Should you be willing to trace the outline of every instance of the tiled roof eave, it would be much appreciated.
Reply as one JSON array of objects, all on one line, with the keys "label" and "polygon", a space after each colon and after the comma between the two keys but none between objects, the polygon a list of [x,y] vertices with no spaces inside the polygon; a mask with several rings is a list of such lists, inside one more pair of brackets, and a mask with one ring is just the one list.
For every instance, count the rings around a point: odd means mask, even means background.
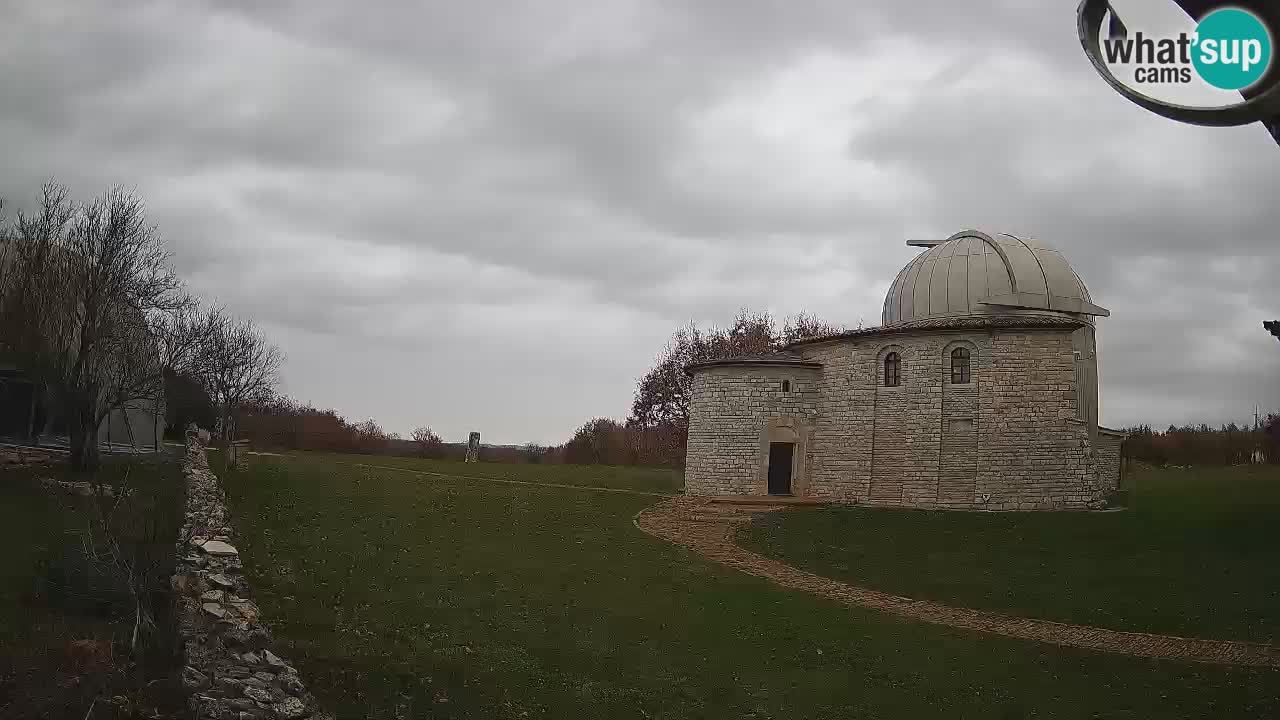
[{"label": "tiled roof eave", "polygon": [[786,345],[787,349],[799,346],[848,339],[924,331],[939,331],[996,328],[1005,329],[1076,329],[1087,326],[1086,322],[1072,317],[1060,315],[972,315],[968,316],[940,317],[861,329],[832,335],[799,340]]},{"label": "tiled roof eave", "polygon": [[698,371],[715,367],[787,367],[818,370],[823,367],[821,363],[802,359],[797,356],[782,356],[772,357],[750,356],[717,359],[691,363],[684,368],[685,373],[691,375]]}]

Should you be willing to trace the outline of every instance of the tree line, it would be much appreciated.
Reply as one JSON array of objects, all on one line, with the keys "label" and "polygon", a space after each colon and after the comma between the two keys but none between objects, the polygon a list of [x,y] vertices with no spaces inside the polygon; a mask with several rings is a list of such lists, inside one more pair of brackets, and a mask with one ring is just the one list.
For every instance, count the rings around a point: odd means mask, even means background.
[{"label": "tree line", "polygon": [[799,340],[843,333],[849,328],[827,322],[807,313],[787,317],[779,324],[769,312],[757,312],[745,308],[740,310],[729,326],[700,328],[693,322],[677,329],[655,360],[654,365],[638,380],[630,414],[624,423],[601,417],[585,422],[559,450],[564,462],[583,464],[653,465],[682,468],[685,461],[692,379],[684,369],[693,363],[744,355],[754,355],[780,352],[789,344]]},{"label": "tree line", "polygon": [[94,470],[99,464],[98,429],[106,417],[116,410],[144,409],[160,415],[168,389],[197,389],[209,398],[222,432],[230,437],[243,405],[273,397],[283,355],[249,319],[239,318],[190,294],[174,272],[163,236],[146,220],[144,204],[139,196],[117,186],[86,202],[74,200],[66,187],[52,180],[42,187],[37,208],[6,218],[0,202],[0,359],[15,365],[40,389],[40,397],[52,398],[69,435],[70,464],[77,470]]},{"label": "tree line", "polygon": [[1162,432],[1144,425],[1127,429],[1129,436],[1123,445],[1124,457],[1158,465],[1238,465],[1256,462],[1280,463],[1280,415],[1273,414],[1249,427],[1231,423],[1215,428],[1205,425],[1171,426]]},{"label": "tree line", "polygon": [[[406,439],[396,432],[387,431],[373,419],[356,422],[347,419],[332,409],[322,409],[281,396],[267,402],[248,403],[242,410],[238,436],[256,447],[274,449],[420,457],[432,459],[463,460],[466,453],[466,442],[446,442],[428,426],[416,427]],[[519,447],[482,446],[479,459],[486,461],[514,463],[547,463],[564,462],[561,447],[549,447],[530,443]]]},{"label": "tree line", "polygon": [[[678,329],[657,358],[654,366],[639,380],[630,416],[623,421],[598,416],[584,423],[565,443],[554,447],[530,443],[520,447],[482,446],[479,459],[492,462],[636,465],[684,467],[691,379],[683,370],[690,362],[778,351],[794,340],[842,332],[846,329],[804,313],[777,322],[770,313],[742,309],[728,327],[700,327],[692,323]],[[238,428],[242,436],[256,446],[287,449],[398,455],[460,460],[465,456],[466,444],[445,442],[427,426],[416,428],[407,439],[385,430],[373,420],[351,422],[332,410],[323,410],[282,397],[269,401],[243,404]],[[185,426],[186,419],[176,407],[170,425]]]},{"label": "tree line", "polygon": [[[588,420],[559,446],[483,447],[480,459],[493,462],[634,465],[684,467],[692,379],[683,369],[691,363],[742,355],[777,352],[796,340],[842,333],[848,329],[803,313],[778,322],[768,313],[742,309],[728,327],[699,327],[694,323],[678,328],[645,374],[637,382],[630,415],[623,421],[601,416]],[[373,420],[351,423],[332,410],[320,410],[284,400],[247,406],[242,431],[257,444],[282,448],[403,455],[460,460],[465,456],[465,443],[446,443],[428,427],[416,428],[408,440],[382,430]],[[1251,462],[1259,449],[1269,462],[1280,462],[1280,415],[1272,415],[1250,427],[1171,426],[1164,432],[1145,426],[1130,428],[1124,456],[1156,464],[1237,464]],[[1280,339],[1280,322],[1265,322],[1264,327]]]},{"label": "tree line", "polygon": [[[1164,431],[1155,430],[1146,425],[1130,428],[1122,450],[1125,457],[1158,465],[1237,465],[1262,461],[1280,465],[1280,414],[1273,413],[1262,417],[1256,417],[1252,426],[1242,426],[1232,423],[1213,428],[1206,424],[1179,426],[1171,425]],[[1280,341],[1280,321],[1262,321],[1263,329]]]},{"label": "tree line", "polygon": [[[691,363],[735,356],[777,352],[797,340],[841,333],[848,329],[804,313],[785,319],[780,328],[770,314],[742,309],[727,328],[700,328],[692,323],[676,331],[651,368],[638,381],[630,414],[625,423],[602,417],[587,421],[555,454],[561,461],[582,464],[654,465],[684,467],[692,379],[683,369]],[[1175,427],[1156,432],[1146,425],[1128,429],[1130,436],[1124,446],[1124,456],[1157,464],[1244,464],[1261,457],[1270,462],[1280,462],[1280,414],[1271,414],[1248,429],[1231,424],[1215,429],[1206,425]],[[1264,321],[1264,329],[1280,340],[1280,321]]]}]

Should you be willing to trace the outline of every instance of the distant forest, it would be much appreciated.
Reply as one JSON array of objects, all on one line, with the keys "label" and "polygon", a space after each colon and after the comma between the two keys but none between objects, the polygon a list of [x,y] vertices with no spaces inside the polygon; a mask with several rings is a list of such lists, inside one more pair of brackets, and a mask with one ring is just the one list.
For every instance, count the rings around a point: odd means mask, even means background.
[{"label": "distant forest", "polygon": [[1126,429],[1130,434],[1123,447],[1124,457],[1158,465],[1239,465],[1261,460],[1272,463],[1280,463],[1280,415],[1273,415],[1251,427],[1240,427],[1233,423],[1216,428],[1206,425],[1177,427],[1171,426],[1163,431],[1154,431],[1148,425]]},{"label": "distant forest", "polygon": [[[240,435],[255,447],[347,453],[394,455],[460,460],[465,456],[465,443],[446,443],[435,436],[416,433],[413,439],[386,432],[375,421],[351,422],[334,412],[282,400],[267,404],[247,407],[240,421]],[[685,440],[680,428],[669,426],[642,428],[605,418],[590,419],[562,445],[484,446],[479,450],[481,462],[635,465],[683,468]],[[1233,423],[1216,428],[1204,424],[1155,430],[1146,425],[1128,428],[1124,457],[1156,465],[1235,465],[1256,462],[1280,463],[1280,415],[1273,414],[1253,425],[1241,427]]]}]

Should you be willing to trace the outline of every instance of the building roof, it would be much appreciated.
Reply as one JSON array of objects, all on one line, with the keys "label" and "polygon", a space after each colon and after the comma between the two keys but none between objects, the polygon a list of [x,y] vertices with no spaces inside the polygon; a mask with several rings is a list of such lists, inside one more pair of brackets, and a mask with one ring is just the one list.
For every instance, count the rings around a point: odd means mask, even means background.
[{"label": "building roof", "polygon": [[790,348],[839,340],[891,335],[933,330],[955,330],[997,328],[1008,329],[1055,329],[1074,330],[1086,325],[1082,319],[1066,315],[1040,314],[995,314],[987,315],[930,318],[889,326],[862,328],[835,334],[802,339],[789,343],[782,352],[735,356],[691,363],[683,368],[689,374],[702,369],[723,366],[788,366],[817,369],[822,367],[821,363],[806,359],[797,353],[789,352]]},{"label": "building roof", "polygon": [[1044,243],[1003,233],[990,234],[975,230],[963,230],[942,241],[912,240],[909,245],[929,248],[903,268],[890,287],[883,306],[882,322],[885,327],[927,319],[1004,314],[1066,314],[1092,324],[1092,316],[1108,316],[1109,311],[1092,303],[1088,290],[1062,254]]},{"label": "building roof", "polygon": [[931,330],[983,329],[988,328],[1019,329],[1063,329],[1074,330],[1087,325],[1083,319],[1067,315],[1043,314],[1007,314],[996,314],[928,318],[893,325],[858,329],[836,334],[803,339],[787,344],[787,348],[846,339],[889,335]]},{"label": "building roof", "polygon": [[721,358],[691,363],[684,368],[685,372],[690,375],[699,370],[715,367],[732,366],[792,367],[810,369],[820,369],[823,364],[807,360],[796,354],[783,351],[783,352],[737,356],[726,358]]}]

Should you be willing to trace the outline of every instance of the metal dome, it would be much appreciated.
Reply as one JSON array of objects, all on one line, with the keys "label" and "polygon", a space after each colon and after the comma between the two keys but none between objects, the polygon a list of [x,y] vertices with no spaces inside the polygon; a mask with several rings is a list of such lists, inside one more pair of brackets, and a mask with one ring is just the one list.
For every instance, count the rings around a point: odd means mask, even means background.
[{"label": "metal dome", "polygon": [[1109,311],[1092,303],[1086,287],[1060,252],[1036,240],[1026,240],[1007,234],[989,234],[974,230],[964,230],[943,241],[908,240],[909,245],[930,248],[914,259],[896,277],[884,301],[882,324],[888,326],[930,318],[997,314],[1064,313],[1091,323],[1091,316],[1108,316]]}]

